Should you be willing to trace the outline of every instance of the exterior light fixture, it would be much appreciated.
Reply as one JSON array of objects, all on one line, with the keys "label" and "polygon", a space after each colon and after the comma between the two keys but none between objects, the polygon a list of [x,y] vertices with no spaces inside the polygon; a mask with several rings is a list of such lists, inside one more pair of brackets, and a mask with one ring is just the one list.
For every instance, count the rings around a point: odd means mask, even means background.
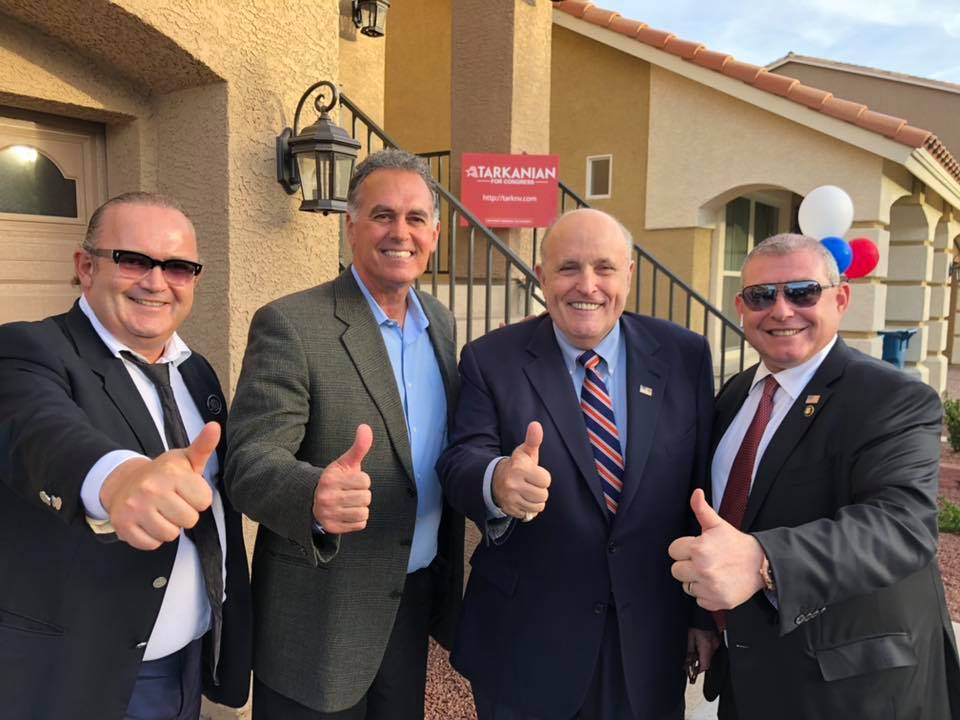
[{"label": "exterior light fixture", "polygon": [[390,5],[389,0],[353,0],[353,21],[355,26],[360,29],[361,33],[370,37],[382,37],[385,33],[386,18]]},{"label": "exterior light fixture", "polygon": [[[301,97],[296,109],[293,129],[286,127],[276,139],[277,179],[288,194],[293,194],[300,188],[303,199],[299,209],[306,212],[339,213],[346,212],[348,187],[360,146],[359,142],[330,120],[328,113],[338,102],[339,95],[335,86],[327,81],[320,81],[310,86]],[[307,99],[317,88],[328,88],[331,94],[330,103],[323,104],[325,92],[319,93],[315,102],[315,108],[320,115],[316,122],[299,131],[300,114]]]}]

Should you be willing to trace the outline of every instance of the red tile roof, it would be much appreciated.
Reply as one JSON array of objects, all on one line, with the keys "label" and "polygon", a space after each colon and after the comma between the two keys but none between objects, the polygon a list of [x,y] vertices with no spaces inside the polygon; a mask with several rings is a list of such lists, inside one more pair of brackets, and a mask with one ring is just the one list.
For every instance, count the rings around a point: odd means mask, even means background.
[{"label": "red tile roof", "polygon": [[909,125],[907,120],[870,110],[866,105],[835,97],[829,92],[802,84],[798,80],[771,72],[763,67],[739,61],[730,55],[710,50],[701,44],[679,38],[672,33],[652,28],[641,22],[622,17],[619,13],[602,9],[585,0],[564,0],[553,5],[555,9],[682,58],[705,68],[744,82],[764,91],[781,96],[817,111],[887,137],[906,146],[925,149],[956,179],[960,182],[960,163],[931,131]]}]

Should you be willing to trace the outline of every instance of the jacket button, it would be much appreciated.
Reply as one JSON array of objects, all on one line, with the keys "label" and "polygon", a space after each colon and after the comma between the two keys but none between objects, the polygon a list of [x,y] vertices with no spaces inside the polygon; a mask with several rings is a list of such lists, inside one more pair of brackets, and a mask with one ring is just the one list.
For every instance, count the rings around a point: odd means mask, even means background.
[{"label": "jacket button", "polygon": [[168,581],[166,577],[160,576],[153,580],[152,585],[155,589],[161,589],[166,586]]},{"label": "jacket button", "polygon": [[398,599],[402,597],[402,591],[398,590],[394,589],[396,590],[391,591],[389,597],[394,599]]},{"label": "jacket button", "polygon": [[417,494],[415,489],[411,487],[407,487],[407,493],[409,497],[414,498],[415,498]]},{"label": "jacket button", "polygon": [[606,610],[606,603],[597,603],[594,607],[594,612],[597,616],[603,614]]},{"label": "jacket button", "polygon": [[618,550],[618,546],[614,543],[610,543],[608,546],[608,553],[612,555],[613,554],[615,554]]}]

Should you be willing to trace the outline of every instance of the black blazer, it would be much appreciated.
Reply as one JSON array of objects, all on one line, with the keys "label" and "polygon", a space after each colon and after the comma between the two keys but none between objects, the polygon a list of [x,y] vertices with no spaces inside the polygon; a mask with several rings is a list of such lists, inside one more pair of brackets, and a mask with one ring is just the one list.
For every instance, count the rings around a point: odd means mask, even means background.
[{"label": "black blazer", "polygon": [[[81,483],[92,465],[109,450],[128,449],[154,457],[164,451],[160,436],[122,362],[110,354],[77,304],[66,314],[37,322],[0,325],[0,709],[3,718],[67,718],[100,720],[123,719],[145,648],[166,588],[153,580],[168,577],[175,559],[177,542],[167,543],[152,553],[137,550],[111,536],[96,536],[88,527],[80,497]],[[246,558],[239,516],[224,499],[228,548],[224,629],[217,687],[205,677],[205,694],[215,701],[239,707],[247,700],[250,668],[250,600]],[[203,357],[195,353],[178,368],[205,421],[225,422],[226,406],[216,375]]]},{"label": "black blazer", "polygon": [[[839,339],[780,425],[760,461],[742,527],[758,539],[768,556],[777,582],[779,611],[762,592],[727,614],[727,641],[708,676],[705,693],[712,700],[725,680],[730,684],[739,720],[833,718],[912,718],[930,720],[960,716],[957,652],[937,564],[937,497],[942,405],[933,389],[895,368],[847,347]],[[718,396],[714,448],[746,398],[755,367],[733,378]]]},{"label": "black blazer", "polygon": [[615,520],[608,516],[579,405],[549,317],[518,323],[488,334],[464,347],[461,357],[461,389],[453,437],[437,466],[448,501],[483,528],[487,525],[481,478],[492,458],[510,454],[524,439],[529,422],[539,420],[545,432],[538,459],[552,479],[545,511],[528,523],[515,523],[505,540],[480,544],[475,551],[452,663],[482,694],[521,713],[540,718],[571,718],[581,706],[594,672],[606,625],[607,604],[616,603],[623,667],[631,704],[647,717],[659,717],[680,708],[685,685],[683,665],[693,604],[670,574],[669,542],[691,532],[690,495],[704,480],[713,404],[710,351],[704,339],[671,323],[626,313],[620,323],[626,348],[627,438],[624,489]]}]

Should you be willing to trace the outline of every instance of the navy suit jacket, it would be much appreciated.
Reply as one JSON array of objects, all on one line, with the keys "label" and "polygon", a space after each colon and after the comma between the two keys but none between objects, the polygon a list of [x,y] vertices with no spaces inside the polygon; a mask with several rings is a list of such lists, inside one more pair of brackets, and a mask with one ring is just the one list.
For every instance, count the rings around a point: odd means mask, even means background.
[{"label": "navy suit jacket", "polygon": [[486,698],[538,717],[571,717],[579,710],[594,672],[603,639],[608,603],[616,603],[627,691],[637,713],[668,712],[682,702],[687,631],[694,605],[670,575],[669,542],[692,531],[689,495],[704,482],[713,406],[712,365],[705,339],[668,322],[625,313],[620,323],[627,350],[628,431],[625,481],[618,514],[612,520],[608,517],[576,393],[557,344],[551,319],[547,316],[503,328],[466,345],[461,356],[461,390],[451,444],[437,465],[448,502],[485,529],[487,513],[482,496],[483,473],[493,458],[508,455],[524,441],[527,425],[536,419],[545,427],[539,462],[552,476],[546,510],[529,523],[515,523],[508,536],[495,543],[483,543],[476,549],[452,662]]}]

